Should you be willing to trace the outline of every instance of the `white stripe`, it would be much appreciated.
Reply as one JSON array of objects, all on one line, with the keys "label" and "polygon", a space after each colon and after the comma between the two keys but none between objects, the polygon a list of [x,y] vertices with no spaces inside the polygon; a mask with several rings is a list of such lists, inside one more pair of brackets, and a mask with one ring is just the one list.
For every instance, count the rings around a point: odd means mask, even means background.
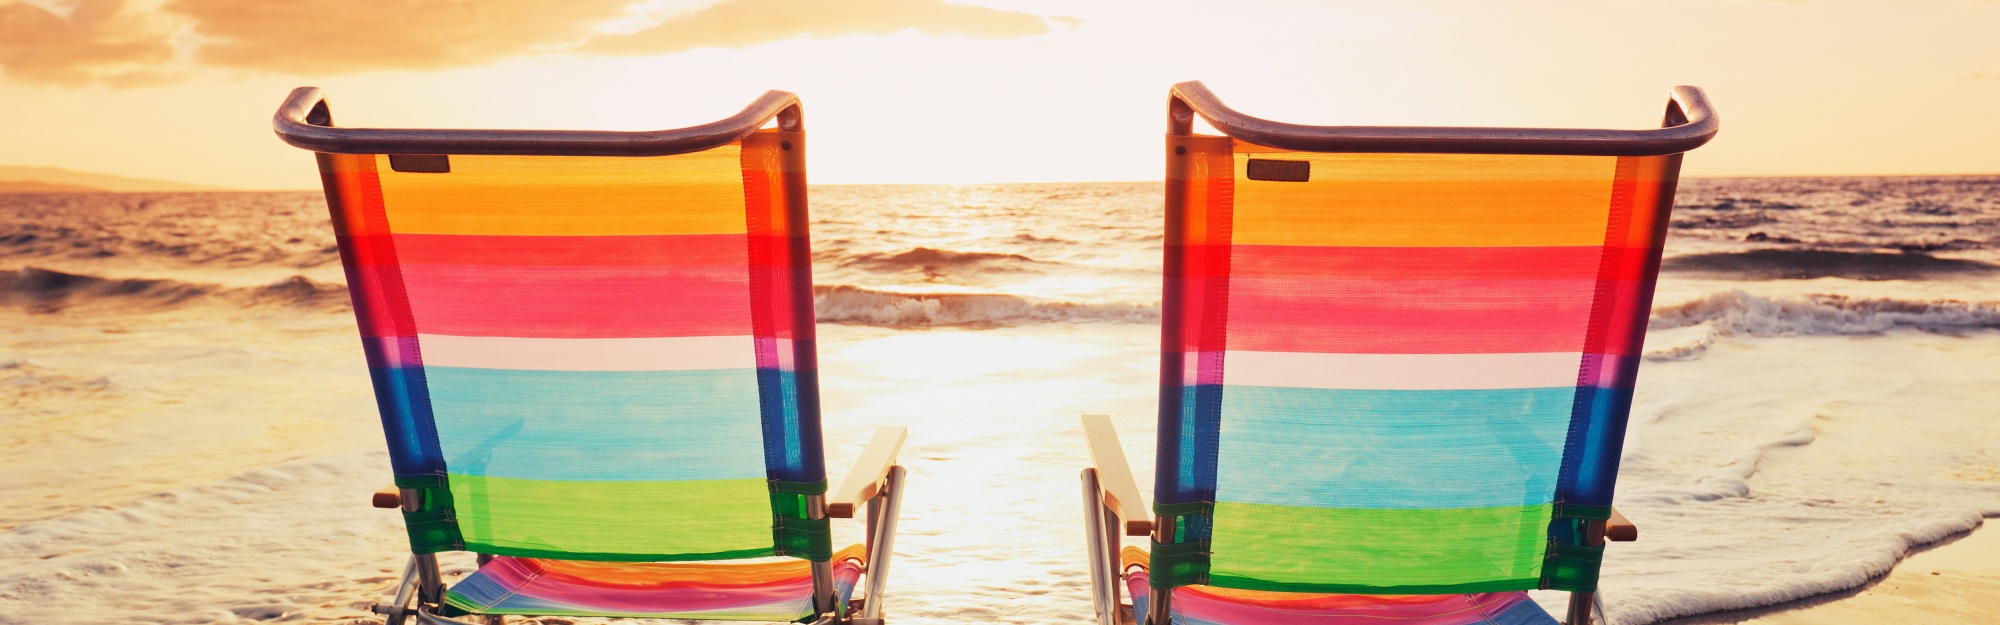
[{"label": "white stripe", "polygon": [[420,333],[419,342],[424,365],[498,369],[565,371],[655,371],[754,368],[756,364],[753,336],[733,336],[640,338],[588,338],[574,339],[452,336]]},{"label": "white stripe", "polygon": [[1271,386],[1301,388],[1375,390],[1449,390],[1535,388],[1574,386],[1578,381],[1581,353],[1432,354],[1336,354],[1241,351],[1230,350],[1224,356],[1224,383],[1231,385]]}]

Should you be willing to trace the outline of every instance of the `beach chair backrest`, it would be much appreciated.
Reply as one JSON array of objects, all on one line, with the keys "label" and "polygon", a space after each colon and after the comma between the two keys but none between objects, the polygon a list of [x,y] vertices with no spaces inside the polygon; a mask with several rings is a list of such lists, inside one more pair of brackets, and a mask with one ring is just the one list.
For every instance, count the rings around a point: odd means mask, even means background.
[{"label": "beach chair backrest", "polygon": [[[804,173],[804,136],[794,97],[773,92],[737,119],[735,136],[704,135],[647,151],[638,142],[597,140],[622,132],[349,131],[341,141],[312,141],[315,128],[294,128],[287,140],[316,151],[388,442],[413,549],[419,554],[447,550],[579,560],[648,561],[723,559],[783,555],[825,561],[830,543],[816,506],[825,486],[817,406]],[[367,132],[409,134],[399,144]],[[756,129],[776,114],[780,127]]]},{"label": "beach chair backrest", "polygon": [[[1545,588],[1593,590],[1601,551],[1584,538],[1585,521],[1606,519],[1681,155],[1690,145],[1470,140],[1481,129],[1414,129],[1434,141],[1368,136],[1368,129],[1291,127],[1286,138],[1269,122],[1235,114],[1195,83],[1176,86],[1168,139],[1166,269],[1153,583],[1160,588],[1197,584],[1243,589],[1381,594],[1434,594]],[[1186,129],[1195,111],[1232,137],[1195,135]],[[1669,126],[1688,124],[1676,104]]]}]

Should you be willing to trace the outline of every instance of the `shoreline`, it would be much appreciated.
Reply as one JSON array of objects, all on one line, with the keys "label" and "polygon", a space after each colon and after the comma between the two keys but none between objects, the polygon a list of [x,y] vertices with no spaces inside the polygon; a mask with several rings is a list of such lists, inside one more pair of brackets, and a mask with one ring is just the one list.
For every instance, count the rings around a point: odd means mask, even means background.
[{"label": "shoreline", "polygon": [[1853,625],[1917,621],[1932,625],[1988,623],[2000,612],[2000,531],[1990,531],[1986,522],[1976,529],[1912,550],[1889,573],[1858,587],[1770,606],[1672,619],[1657,625]]}]

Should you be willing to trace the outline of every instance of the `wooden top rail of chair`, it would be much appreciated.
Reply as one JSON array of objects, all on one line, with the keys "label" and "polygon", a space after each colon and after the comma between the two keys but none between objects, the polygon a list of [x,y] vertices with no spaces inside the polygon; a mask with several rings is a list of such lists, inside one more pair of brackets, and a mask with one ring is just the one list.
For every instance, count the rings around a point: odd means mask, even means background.
[{"label": "wooden top rail of chair", "polygon": [[315,86],[295,89],[274,116],[273,125],[280,138],[292,146],[325,153],[370,154],[483,154],[585,156],[660,156],[688,153],[714,148],[749,136],[775,117],[781,130],[803,131],[802,109],[796,94],[770,90],[732,117],[686,128],[649,131],[516,130],[335,128],[325,94]]},{"label": "wooden top rail of chair", "polygon": [[907,428],[903,426],[883,426],[877,429],[871,440],[839,487],[831,493],[826,502],[826,515],[835,518],[853,518],[858,507],[879,494],[886,478],[897,462],[897,456],[907,436]]},{"label": "wooden top rail of chair", "polygon": [[1719,121],[1702,91],[1694,86],[1675,86],[1670,92],[1667,113],[1662,128],[1643,130],[1453,127],[1317,126],[1294,124],[1253,117],[1230,108],[1198,80],[1176,84],[1170,89],[1169,134],[1190,135],[1193,116],[1198,115],[1223,134],[1256,145],[1310,152],[1471,153],[1498,154],[1553,154],[1623,156],[1653,156],[1687,152],[1708,142],[1719,130]]},{"label": "wooden top rail of chair", "polygon": [[1107,415],[1083,415],[1082,421],[1100,488],[1103,493],[1105,506],[1116,514],[1123,521],[1125,536],[1146,536],[1152,532],[1152,520],[1138,489],[1110,419]]}]

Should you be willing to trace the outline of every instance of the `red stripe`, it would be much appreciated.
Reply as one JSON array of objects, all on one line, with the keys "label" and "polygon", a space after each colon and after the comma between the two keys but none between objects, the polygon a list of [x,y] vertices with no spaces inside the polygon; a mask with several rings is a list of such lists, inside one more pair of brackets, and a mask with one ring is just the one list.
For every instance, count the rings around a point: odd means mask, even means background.
[{"label": "red stripe", "polygon": [[[1532,247],[1339,247],[1234,245],[1227,268],[1233,277],[1456,279],[1586,279],[1598,276],[1601,246]],[[1189,277],[1209,277],[1196,273],[1201,267],[1189,265]]]},{"label": "red stripe", "polygon": [[360,334],[365,337],[410,337],[416,334],[414,322],[405,296],[406,288],[398,272],[373,270],[369,264],[378,263],[394,266],[397,256],[392,242],[375,234],[389,231],[373,155],[342,155],[318,154],[318,159],[332,220],[337,236],[337,240]]},{"label": "red stripe", "polygon": [[744,266],[698,267],[494,267],[439,265],[405,265],[401,267],[418,331],[437,334],[539,338],[607,338],[750,335],[748,272]]},{"label": "red stripe", "polygon": [[[1163,293],[1162,348],[1164,353],[1223,352],[1231,340],[1226,331],[1234,199],[1233,156],[1228,138],[1193,138],[1169,136],[1165,193],[1165,286]],[[1180,380],[1184,371],[1162,371],[1162,380]]]},{"label": "red stripe", "polygon": [[1225,317],[1224,303],[1219,295],[1208,295],[1221,292],[1228,286],[1227,279],[1204,278],[1184,279],[1167,278],[1165,292],[1178,293],[1181,297],[1163,298],[1163,350],[1173,353],[1182,352],[1221,352],[1228,349],[1227,336],[1220,331]]},{"label": "red stripe", "polygon": [[1607,253],[1598,273],[1600,282],[1589,336],[1585,348],[1588,353],[1623,355],[1636,355],[1642,352],[1646,326],[1659,264],[1667,214],[1671,208],[1671,194],[1660,194],[1661,181],[1642,176],[1642,168],[1658,165],[1656,158],[1619,157],[1606,236]]},{"label": "red stripe", "polygon": [[1458,354],[1581,351],[1583,347],[1596,281],[1589,279],[1501,280],[1432,279],[1428,280],[1257,278],[1233,277],[1229,285],[1228,349],[1328,353],[1445,353]]},{"label": "red stripe", "polygon": [[503,236],[396,234],[394,238],[401,263],[498,266],[553,266],[572,267],[595,266],[709,266],[746,264],[745,234],[696,235],[566,236]]},{"label": "red stripe", "polygon": [[[701,266],[749,264],[756,255],[745,252],[760,247],[784,250],[796,243],[792,237],[731,235],[590,236],[502,236],[399,234],[340,237],[340,243],[354,247],[358,254],[349,263],[372,266],[392,265],[395,261],[380,251],[394,248],[396,259],[409,264],[432,264],[508,266]],[[786,262],[795,267],[806,267],[806,263],[785,255],[772,255],[776,262]]]},{"label": "red stripe", "polygon": [[760,285],[768,295],[758,303],[768,311],[774,321],[771,329],[758,328],[760,337],[805,340],[811,340],[813,325],[809,323],[803,325],[792,322],[799,318],[802,305],[804,315],[812,315],[812,288],[809,277],[809,269],[771,268],[760,267],[752,270],[758,278],[764,280]]}]

